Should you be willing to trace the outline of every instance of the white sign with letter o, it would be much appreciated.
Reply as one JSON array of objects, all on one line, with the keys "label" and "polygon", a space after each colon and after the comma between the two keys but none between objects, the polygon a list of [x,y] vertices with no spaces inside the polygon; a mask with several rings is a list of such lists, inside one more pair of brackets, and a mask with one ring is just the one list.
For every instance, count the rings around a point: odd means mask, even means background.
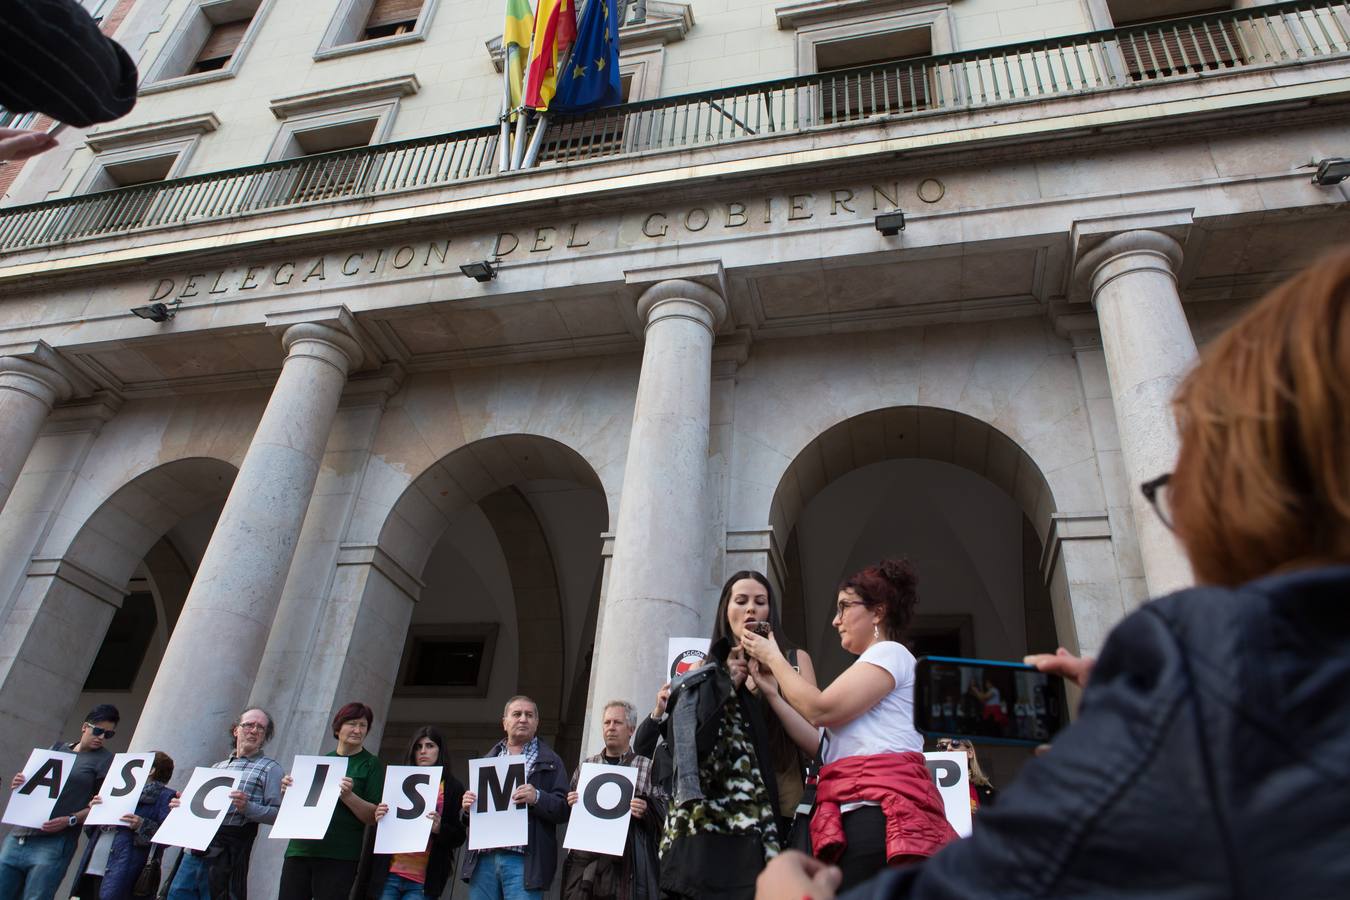
[{"label": "white sign with letter o", "polygon": [[206,850],[232,805],[228,795],[237,788],[243,771],[202,767],[198,767],[193,772],[180,797],[180,806],[171,810],[152,838],[153,843],[184,847],[201,851]]},{"label": "white sign with letter o", "polygon": [[76,761],[76,754],[70,752],[34,749],[22,771],[25,778],[25,783],[12,792],[2,819],[4,823],[38,829],[51,818],[51,813],[64,787]]},{"label": "white sign with letter o", "polygon": [[386,769],[382,801],[389,809],[377,825],[374,852],[378,854],[417,853],[426,850],[433,823],[428,814],[435,811],[440,785],[441,768],[437,766],[390,766]]},{"label": "white sign with letter o", "polygon": [[942,798],[947,819],[960,837],[969,837],[972,832],[972,818],[970,800],[970,787],[967,754],[963,751],[949,752],[925,752],[926,764]]},{"label": "white sign with letter o", "polygon": [[296,756],[292,764],[291,785],[283,796],[282,802],[269,836],[278,839],[305,839],[318,840],[324,837],[331,822],[333,812],[339,800],[341,779],[346,775],[349,759],[337,756]]},{"label": "white sign with letter o", "polygon": [[638,771],[636,767],[611,765],[599,763],[582,763],[577,786],[578,800],[571,808],[571,815],[563,847],[573,849],[618,856],[623,854],[628,836],[632,812],[631,803],[634,796]]},{"label": "white sign with letter o", "polygon": [[526,757],[522,755],[510,755],[469,761],[470,790],[477,796],[470,810],[468,848],[473,851],[526,845],[528,841],[528,807],[524,804],[512,804],[510,798],[515,789],[526,783]]},{"label": "white sign with letter o", "polygon": [[134,814],[142,791],[149,780],[154,760],[154,753],[135,754],[129,753],[119,753],[114,756],[100,795],[102,803],[91,806],[85,825],[126,825],[121,820],[122,815]]}]

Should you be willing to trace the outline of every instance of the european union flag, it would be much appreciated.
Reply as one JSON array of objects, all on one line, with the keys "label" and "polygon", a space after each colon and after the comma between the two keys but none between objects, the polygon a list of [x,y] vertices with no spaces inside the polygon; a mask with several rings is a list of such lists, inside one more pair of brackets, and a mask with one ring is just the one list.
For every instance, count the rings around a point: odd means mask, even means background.
[{"label": "european union flag", "polygon": [[619,28],[621,23],[616,0],[588,0],[578,27],[577,38],[567,70],[559,74],[557,94],[550,105],[550,112],[576,112],[623,102],[619,66]]}]

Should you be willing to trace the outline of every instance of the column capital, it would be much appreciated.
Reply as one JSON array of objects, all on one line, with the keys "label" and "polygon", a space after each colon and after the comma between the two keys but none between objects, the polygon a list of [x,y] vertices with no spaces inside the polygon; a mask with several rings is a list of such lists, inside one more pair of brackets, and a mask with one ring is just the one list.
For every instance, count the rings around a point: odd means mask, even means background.
[{"label": "column capital", "polygon": [[29,394],[43,402],[49,408],[72,397],[90,393],[93,385],[44,341],[16,345],[0,346],[0,385]]},{"label": "column capital", "polygon": [[1174,238],[1162,232],[1148,229],[1140,229],[1115,234],[1083,255],[1075,267],[1075,282],[1085,285],[1094,304],[1101,289],[1121,275],[1146,270],[1161,272],[1176,282],[1183,258],[1182,245]]},{"label": "column capital", "polygon": [[670,265],[663,265],[624,270],[625,284],[644,289],[637,302],[636,315],[643,326],[647,328],[662,318],[673,317],[697,320],[715,335],[727,315],[725,275],[720,260],[707,260]]},{"label": "column capital", "polygon": [[344,377],[367,361],[375,361],[375,354],[366,348],[351,312],[344,306],[323,309],[301,310],[266,315],[267,329],[280,333],[282,344],[289,358],[300,355],[321,359],[340,369]]}]

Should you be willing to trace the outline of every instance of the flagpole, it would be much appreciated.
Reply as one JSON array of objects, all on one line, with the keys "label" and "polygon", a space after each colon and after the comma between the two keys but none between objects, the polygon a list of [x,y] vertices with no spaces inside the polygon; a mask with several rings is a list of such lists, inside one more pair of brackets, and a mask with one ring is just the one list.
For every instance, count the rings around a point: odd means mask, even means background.
[{"label": "flagpole", "polygon": [[526,146],[528,107],[524,107],[525,99],[525,94],[528,90],[530,69],[533,58],[537,28],[532,29],[529,51],[526,55],[522,87],[522,108],[518,116],[515,142],[512,148],[512,161],[511,166],[512,170],[521,168]]},{"label": "flagpole", "polygon": [[499,173],[508,170],[510,159],[510,123],[509,119],[511,95],[509,47],[505,45],[504,40],[503,54],[503,97],[499,130],[499,141],[497,159],[497,168]]},{"label": "flagpole", "polygon": [[540,114],[520,168],[531,168],[535,165],[542,146],[543,136],[549,122],[549,116],[547,112]]}]

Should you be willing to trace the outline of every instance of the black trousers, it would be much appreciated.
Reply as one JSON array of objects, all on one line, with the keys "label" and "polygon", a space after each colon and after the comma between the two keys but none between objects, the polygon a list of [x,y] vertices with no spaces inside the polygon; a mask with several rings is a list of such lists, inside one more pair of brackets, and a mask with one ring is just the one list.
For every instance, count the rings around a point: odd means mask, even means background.
[{"label": "black trousers", "polygon": [[842,821],[847,846],[837,863],[844,876],[839,893],[855,887],[885,869],[887,865],[886,848],[886,822],[884,814],[879,806],[865,806],[843,814]]},{"label": "black trousers", "polygon": [[356,879],[358,861],[299,857],[285,857],[283,864],[278,895],[278,900],[347,900]]}]

